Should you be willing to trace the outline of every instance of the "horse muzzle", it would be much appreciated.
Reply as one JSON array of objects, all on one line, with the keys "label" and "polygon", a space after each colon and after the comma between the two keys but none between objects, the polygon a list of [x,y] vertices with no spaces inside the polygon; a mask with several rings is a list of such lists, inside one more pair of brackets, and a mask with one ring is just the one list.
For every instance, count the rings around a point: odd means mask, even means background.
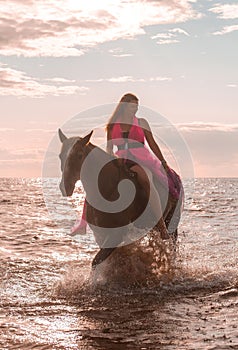
[{"label": "horse muzzle", "polygon": [[63,197],[67,197],[66,189],[65,188],[64,183],[61,179],[60,185],[59,183],[59,187]]},{"label": "horse muzzle", "polygon": [[74,190],[74,188],[73,184],[66,184],[66,186],[64,182],[62,179],[59,185],[59,187],[63,197],[68,197],[72,195]]}]

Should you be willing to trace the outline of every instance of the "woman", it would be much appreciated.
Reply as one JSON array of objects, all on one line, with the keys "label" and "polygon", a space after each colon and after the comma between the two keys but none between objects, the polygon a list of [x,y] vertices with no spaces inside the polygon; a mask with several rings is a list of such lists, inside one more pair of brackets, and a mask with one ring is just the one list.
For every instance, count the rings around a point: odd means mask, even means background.
[{"label": "woman", "polygon": [[[153,182],[152,175],[158,178],[167,189],[173,197],[178,198],[179,194],[170,176],[167,177],[166,173],[173,171],[168,166],[163,156],[161,151],[154,138],[148,123],[145,119],[136,117],[135,115],[138,109],[138,98],[130,93],[126,93],[121,99],[114,112],[109,120],[106,128],[107,134],[107,152],[114,155],[113,146],[117,146],[117,150],[115,153],[118,157],[124,159],[124,163],[130,167],[130,170],[136,173],[139,182],[148,193],[151,208],[156,217],[160,218],[158,223],[162,238],[165,239],[169,237],[167,231],[163,218],[160,200],[156,189]],[[72,233],[85,232],[86,228],[85,211],[85,205],[84,207],[82,218],[72,229]],[[155,156],[144,146],[146,140]],[[139,163],[141,165],[135,165],[131,160]],[[144,170],[139,166],[142,165]],[[150,181],[148,185],[148,177]]]},{"label": "woman", "polygon": [[[165,239],[169,237],[167,231],[163,218],[160,199],[153,181],[153,175],[159,179],[169,191],[168,180],[166,174],[169,168],[163,156],[161,151],[154,138],[147,120],[135,116],[138,109],[138,98],[134,95],[130,93],[126,93],[121,99],[107,125],[107,137],[108,143],[107,150],[109,153],[113,153],[113,146],[116,145],[117,147],[116,155],[121,158],[125,158],[125,162],[131,168],[129,169],[137,174],[137,178],[143,188],[145,188],[150,199],[150,205],[155,217],[159,217],[158,225],[161,233],[161,237]],[[145,139],[153,152],[155,156],[152,155],[150,151],[145,145]],[[139,165],[134,165],[131,160],[138,162]],[[150,181],[148,182],[148,177]]]}]

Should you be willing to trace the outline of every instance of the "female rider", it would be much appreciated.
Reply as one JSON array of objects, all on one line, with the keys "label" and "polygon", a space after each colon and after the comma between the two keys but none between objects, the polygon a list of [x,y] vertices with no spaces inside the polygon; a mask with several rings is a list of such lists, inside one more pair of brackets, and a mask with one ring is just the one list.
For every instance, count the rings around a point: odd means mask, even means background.
[{"label": "female rider", "polygon": [[[168,166],[157,143],[156,143],[149,125],[146,119],[136,117],[136,113],[138,109],[138,98],[130,93],[126,93],[121,99],[109,120],[106,128],[107,134],[107,152],[114,155],[114,145],[118,147],[115,153],[131,170],[136,173],[138,181],[148,194],[150,206],[154,214],[158,219],[158,225],[162,239],[167,239],[169,236],[164,222],[160,199],[153,181],[153,176],[159,180],[168,190],[169,194],[176,199],[178,199],[180,190],[173,182],[173,177],[166,175],[174,172]],[[85,204],[81,221],[77,222],[72,229],[72,234],[81,233],[86,231]],[[150,151],[145,145],[146,140],[154,155]]]}]

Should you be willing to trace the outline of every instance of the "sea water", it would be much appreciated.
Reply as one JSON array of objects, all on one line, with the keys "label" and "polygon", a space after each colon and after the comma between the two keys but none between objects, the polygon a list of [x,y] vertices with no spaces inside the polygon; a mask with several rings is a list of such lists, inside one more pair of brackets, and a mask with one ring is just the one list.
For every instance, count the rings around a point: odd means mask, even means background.
[{"label": "sea water", "polygon": [[[145,252],[145,241],[117,251],[95,271],[91,271],[91,262],[98,250],[91,231],[74,239],[68,235],[73,221],[68,209],[58,199],[55,192],[56,179],[49,180],[47,185],[51,200],[51,207],[43,194],[41,179],[1,178],[0,183],[0,236],[1,240],[0,253],[0,272],[1,276],[0,297],[0,349],[179,349],[238,349],[238,224],[238,179],[214,178],[184,180],[185,194],[185,204],[179,228],[179,236],[175,255],[168,243],[164,243],[155,237],[149,237],[157,241],[155,249]],[[79,196],[74,196],[69,200],[72,213],[82,212],[83,194],[79,188]],[[55,211],[60,210],[56,218],[51,215],[55,205]],[[154,270],[151,266],[157,257],[157,265]]]}]

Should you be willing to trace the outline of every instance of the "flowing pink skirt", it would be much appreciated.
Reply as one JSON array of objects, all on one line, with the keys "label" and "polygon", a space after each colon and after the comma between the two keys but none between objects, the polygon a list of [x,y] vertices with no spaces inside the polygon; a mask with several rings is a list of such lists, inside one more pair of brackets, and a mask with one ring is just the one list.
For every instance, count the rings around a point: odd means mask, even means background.
[{"label": "flowing pink skirt", "polygon": [[181,180],[179,176],[174,170],[169,167],[167,173],[164,169],[159,159],[154,156],[149,150],[148,148],[144,147],[140,147],[138,148],[132,148],[125,150],[118,150],[116,153],[117,157],[133,160],[140,165],[145,167],[149,169],[156,178],[167,188],[168,188],[169,192],[175,199],[179,199],[180,194],[182,187]]}]

